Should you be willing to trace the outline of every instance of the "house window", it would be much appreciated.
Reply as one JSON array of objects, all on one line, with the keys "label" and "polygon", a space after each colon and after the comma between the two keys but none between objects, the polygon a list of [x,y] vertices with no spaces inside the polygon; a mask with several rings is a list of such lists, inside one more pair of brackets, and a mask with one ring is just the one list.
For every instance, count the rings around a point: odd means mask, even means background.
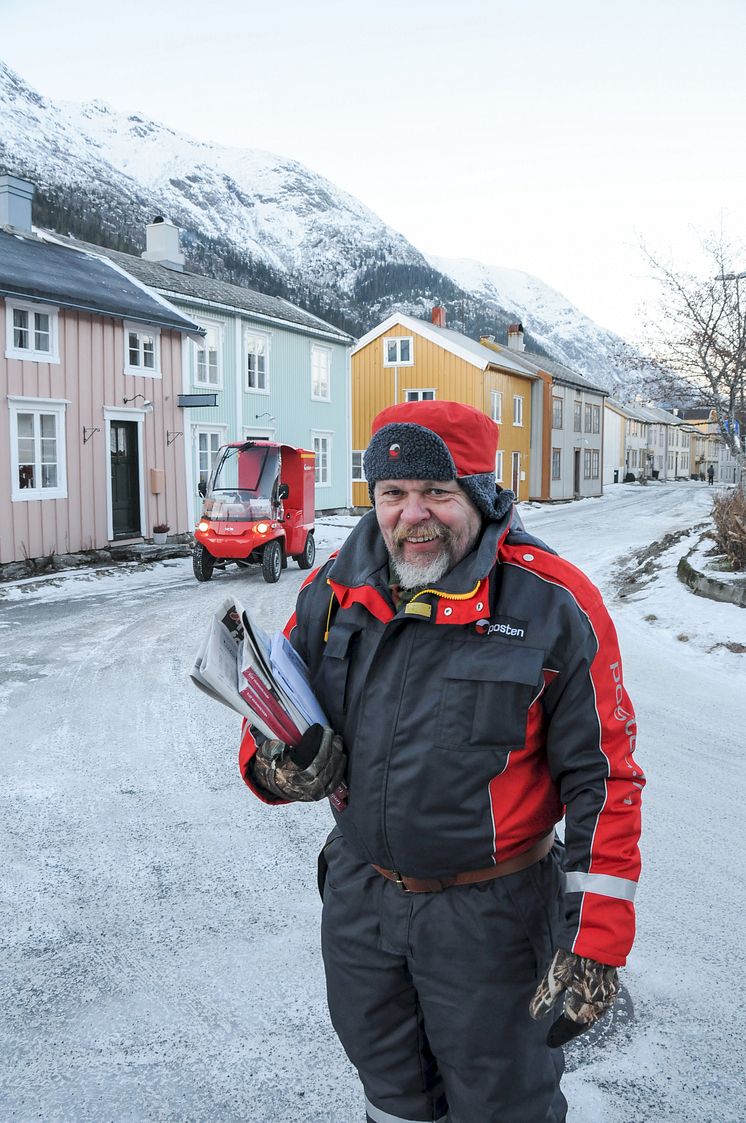
[{"label": "house window", "polygon": [[558,480],[561,478],[561,448],[552,448],[552,480]]},{"label": "house window", "polygon": [[194,359],[194,380],[196,384],[214,387],[222,385],[222,331],[220,326],[216,324],[202,324],[206,329],[206,335],[200,343],[192,343]]},{"label": "house window", "polygon": [[523,426],[523,397],[519,395],[515,395],[513,398],[513,426]]},{"label": "house window", "polygon": [[267,336],[254,332],[246,333],[245,340],[246,368],[246,390],[269,393],[269,364],[268,359],[269,341]]},{"label": "house window", "polygon": [[12,474],[11,500],[16,501],[67,498],[65,439],[65,402],[9,397]]},{"label": "house window", "polygon": [[552,400],[552,427],[555,429],[563,429],[563,398],[554,396]]},{"label": "house window", "polygon": [[585,406],[585,432],[589,433],[592,431],[593,417],[593,408],[591,404],[587,403]]},{"label": "house window", "polygon": [[502,393],[498,391],[492,391],[491,396],[491,416],[492,420],[498,423],[502,421]]},{"label": "house window", "polygon": [[330,374],[331,352],[329,348],[313,345],[311,349],[312,384],[312,399],[330,401]]},{"label": "house window", "polygon": [[582,432],[582,403],[579,399],[574,401],[573,412],[573,432]]},{"label": "house window", "polygon": [[600,433],[600,417],[601,407],[598,405],[592,405],[592,433]]},{"label": "house window", "polygon": [[319,487],[331,486],[331,434],[316,432],[312,434],[313,448],[315,455],[315,484]]},{"label": "house window", "polygon": [[584,479],[591,479],[591,450],[584,450]]},{"label": "house window", "polygon": [[160,364],[160,329],[140,325],[124,323],[125,339],[125,373],[153,377],[161,377]]},{"label": "house window", "polygon": [[405,398],[406,402],[425,401],[435,400],[436,394],[436,389],[415,390],[407,389],[405,392]]},{"label": "house window", "polygon": [[499,449],[496,453],[495,470],[496,482],[503,482],[503,451]]},{"label": "house window", "polygon": [[595,449],[591,451],[591,478],[595,480],[599,478],[600,470],[600,454],[599,450]]},{"label": "house window", "polygon": [[365,481],[363,462],[364,450],[354,450],[351,455],[352,457],[352,470],[351,477],[353,482],[358,482]]},{"label": "house window", "polygon": [[211,474],[222,439],[222,431],[214,430],[198,430],[196,444],[196,483],[206,483]]},{"label": "house window", "polygon": [[388,337],[383,340],[383,366],[413,366],[413,337]]},{"label": "house window", "polygon": [[48,362],[59,363],[58,346],[58,316],[57,309],[46,306],[20,303],[8,301],[6,305],[6,357]]}]

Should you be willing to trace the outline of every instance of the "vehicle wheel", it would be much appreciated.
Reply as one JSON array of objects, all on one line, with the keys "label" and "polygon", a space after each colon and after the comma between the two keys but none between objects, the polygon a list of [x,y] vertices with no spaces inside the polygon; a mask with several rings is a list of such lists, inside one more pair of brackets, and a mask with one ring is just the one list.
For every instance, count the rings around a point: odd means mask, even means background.
[{"label": "vehicle wheel", "polygon": [[311,569],[315,560],[315,542],[313,533],[309,532],[307,536],[303,552],[296,558],[299,568],[303,570]]},{"label": "vehicle wheel", "polygon": [[209,581],[212,577],[215,564],[215,559],[205,548],[201,543],[195,543],[192,556],[193,564],[193,571],[197,580],[201,582]]},{"label": "vehicle wheel", "polygon": [[276,539],[269,542],[265,545],[262,557],[262,571],[265,582],[274,583],[278,581],[282,570],[282,550],[279,542]]}]

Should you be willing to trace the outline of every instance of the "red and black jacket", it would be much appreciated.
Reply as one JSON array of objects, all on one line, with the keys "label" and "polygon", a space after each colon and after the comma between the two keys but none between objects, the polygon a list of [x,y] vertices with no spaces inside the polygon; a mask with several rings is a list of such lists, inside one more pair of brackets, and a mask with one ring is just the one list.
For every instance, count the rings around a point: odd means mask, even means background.
[{"label": "red and black jacket", "polygon": [[[373,512],[364,517],[337,555],[305,582],[286,632],[310,668],[313,685],[333,728],[342,734],[348,754],[348,806],[334,817],[347,842],[363,859],[412,877],[437,877],[485,867],[527,849],[565,815],[566,922],[560,945],[611,965],[623,965],[634,936],[633,896],[640,870],[638,846],[643,776],[633,757],[636,730],[633,710],[625,689],[615,630],[596,587],[576,568],[524,531],[516,514],[486,525],[477,548],[431,589],[395,608],[388,586],[388,559]],[[241,752],[244,778],[255,746],[247,730]]]}]

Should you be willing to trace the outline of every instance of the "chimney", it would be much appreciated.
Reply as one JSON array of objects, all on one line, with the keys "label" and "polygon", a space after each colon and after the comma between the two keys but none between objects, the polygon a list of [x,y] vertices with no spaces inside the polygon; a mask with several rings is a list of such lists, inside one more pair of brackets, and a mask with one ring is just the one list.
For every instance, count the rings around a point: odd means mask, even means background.
[{"label": "chimney", "polygon": [[513,323],[508,325],[507,332],[507,344],[509,349],[517,351],[525,351],[525,346],[523,336],[523,327],[521,323]]},{"label": "chimney", "polygon": [[433,306],[431,316],[431,321],[434,326],[441,328],[445,328],[446,324],[446,309],[442,306]]},{"label": "chimney", "polygon": [[31,205],[35,190],[35,186],[30,182],[11,175],[7,174],[0,176],[0,227],[7,226],[22,232],[31,233],[32,225],[32,210]]},{"label": "chimney", "polygon": [[180,250],[179,241],[179,229],[169,221],[161,216],[156,216],[146,227],[146,249],[142,254],[143,259],[155,262],[176,271],[183,272],[185,259]]}]

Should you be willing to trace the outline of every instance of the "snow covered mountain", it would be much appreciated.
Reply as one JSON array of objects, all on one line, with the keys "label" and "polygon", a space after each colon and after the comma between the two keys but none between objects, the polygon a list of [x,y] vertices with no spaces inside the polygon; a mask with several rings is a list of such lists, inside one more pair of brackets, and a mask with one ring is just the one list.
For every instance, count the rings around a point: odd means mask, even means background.
[{"label": "snow covered mountain", "polygon": [[502,338],[508,321],[522,320],[529,348],[546,352],[610,388],[618,382],[616,355],[622,341],[590,321],[556,292],[528,274],[462,261],[428,258],[357,199],[298,162],[259,150],[243,150],[205,143],[137,114],[124,115],[97,101],[82,105],[54,102],[41,96],[0,61],[0,169],[32,179],[37,185],[35,222],[135,253],[144,247],[144,225],[157,213],[165,214],[180,227],[189,267],[286,296],[359,335],[396,309],[427,316],[433,303],[445,304],[451,323],[477,338],[483,332]]},{"label": "snow covered mountain", "polygon": [[[481,298],[487,303],[511,310],[530,332],[533,339],[551,356],[582,373],[597,373],[600,377],[609,366],[613,368],[619,363],[621,350],[626,347],[620,337],[597,324],[573,305],[560,293],[534,276],[523,271],[487,265],[468,259],[450,259],[429,255],[428,260],[433,267],[452,279],[464,290]],[[612,383],[604,379],[604,384],[611,388]]]}]

